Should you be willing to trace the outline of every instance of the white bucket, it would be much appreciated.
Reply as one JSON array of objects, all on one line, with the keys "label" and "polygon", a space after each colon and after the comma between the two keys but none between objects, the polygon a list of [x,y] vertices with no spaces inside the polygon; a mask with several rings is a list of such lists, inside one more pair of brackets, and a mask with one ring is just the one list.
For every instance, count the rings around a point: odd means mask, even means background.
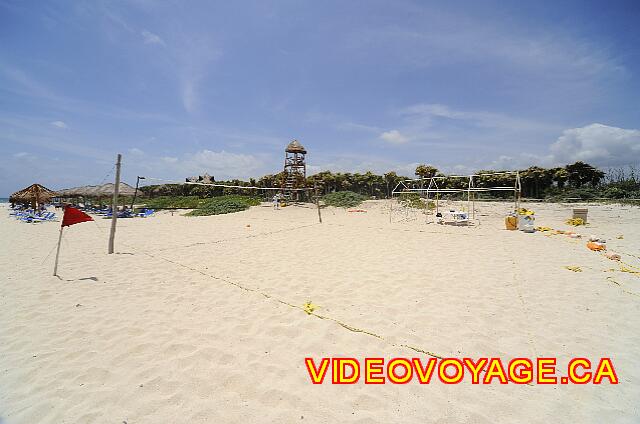
[{"label": "white bucket", "polygon": [[531,233],[535,232],[535,217],[532,215],[520,215],[518,221],[518,228],[519,230],[524,232]]}]

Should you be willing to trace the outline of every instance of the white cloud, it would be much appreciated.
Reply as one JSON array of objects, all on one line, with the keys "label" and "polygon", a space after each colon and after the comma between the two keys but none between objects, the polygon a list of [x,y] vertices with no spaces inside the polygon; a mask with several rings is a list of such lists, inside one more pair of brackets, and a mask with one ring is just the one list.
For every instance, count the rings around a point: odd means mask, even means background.
[{"label": "white cloud", "polygon": [[408,142],[409,140],[408,138],[397,130],[391,130],[389,131],[383,132],[380,136],[381,139],[387,142],[394,144],[403,144]]},{"label": "white cloud", "polygon": [[380,131],[380,128],[376,126],[367,125],[355,122],[344,122],[336,125],[335,128],[339,130],[357,132],[361,132],[376,133]]},{"label": "white cloud", "polygon": [[137,161],[136,166],[143,170],[148,177],[168,178],[174,181],[182,181],[186,177],[208,173],[218,179],[248,178],[258,176],[268,172],[275,173],[280,169],[265,169],[265,162],[262,158],[247,154],[231,153],[223,150],[218,152],[204,149],[200,151],[185,154],[181,156],[146,156]]},{"label": "white cloud", "polygon": [[182,46],[180,49],[173,52],[177,59],[177,72],[181,97],[185,110],[190,113],[197,112],[200,101],[200,93],[204,91],[203,83],[205,82],[210,69],[213,63],[221,57],[222,52],[214,41],[208,37],[203,37],[195,35],[186,39],[182,40]]},{"label": "white cloud", "polygon": [[464,118],[466,114],[462,112],[453,110],[449,107],[445,105],[439,104],[418,104],[407,107],[403,111],[403,113],[409,115],[421,115],[441,117],[449,118],[453,119],[460,118]]},{"label": "white cloud", "polygon": [[640,163],[640,130],[634,129],[625,129],[594,123],[584,127],[565,130],[561,136],[551,145],[550,149],[554,160],[561,163],[571,163],[577,161],[584,161],[594,165],[606,167]]},{"label": "white cloud", "polygon": [[525,152],[514,155],[501,155],[497,157],[497,159],[487,162],[480,162],[470,168],[474,170],[482,169],[499,170],[518,170],[525,169],[532,166],[552,167],[558,165],[564,165],[567,163],[556,163],[551,155],[538,155],[526,152]]},{"label": "white cloud", "polygon": [[380,133],[381,128],[371,125],[360,123],[336,114],[313,111],[306,113],[305,121],[311,123],[320,125],[324,127],[329,126],[339,131],[371,133]]},{"label": "white cloud", "polygon": [[196,93],[196,89],[197,79],[189,79],[182,82],[182,95],[183,105],[188,112],[194,112],[198,104],[198,98]]},{"label": "white cloud", "polygon": [[[562,28],[518,26],[509,20],[497,20],[488,26],[485,21],[468,15],[429,6],[408,6],[412,14],[420,15],[420,25],[411,25],[409,20],[401,26],[391,24],[353,32],[347,41],[347,46],[357,52],[365,51],[370,48],[385,52],[389,59],[406,66],[426,67],[444,64],[465,64],[476,61],[490,61],[494,67],[507,65],[516,71],[523,71],[527,73],[552,70],[551,74],[566,84],[565,76],[573,76],[573,79],[589,78],[599,75],[620,75],[627,72],[607,47],[588,39],[573,36]],[[454,26],[456,31],[449,31]]]},{"label": "white cloud", "polygon": [[57,96],[53,93],[45,86],[38,81],[34,79],[20,69],[12,67],[0,62],[0,74],[11,80],[12,84],[7,88],[14,92],[25,95],[41,98],[57,100]]},{"label": "white cloud", "polygon": [[583,127],[564,130],[554,143],[550,145],[548,151],[540,154],[525,152],[513,155],[501,155],[496,159],[487,163],[479,163],[474,168],[495,169],[523,169],[534,165],[546,167],[562,166],[579,161],[583,161],[595,166],[604,168],[615,166],[634,165],[640,163],[640,130],[634,129],[625,129],[594,123]]},{"label": "white cloud", "polygon": [[49,124],[57,128],[64,129],[68,128],[67,124],[65,122],[61,121],[54,121]]},{"label": "white cloud", "polygon": [[165,45],[165,44],[162,38],[156,34],[153,33],[147,30],[143,30],[141,33],[142,36],[145,44],[154,44]]},{"label": "white cloud", "polygon": [[178,163],[179,159],[176,157],[170,157],[166,156],[160,158],[161,161],[168,164],[174,164]]},{"label": "white cloud", "polygon": [[505,114],[487,111],[467,110],[458,110],[442,104],[416,104],[403,109],[399,112],[411,122],[415,124],[421,124],[426,127],[433,127],[439,120],[443,120],[463,121],[471,125],[482,128],[490,128],[508,130],[528,130],[544,128],[559,129],[555,126],[552,126],[538,121],[510,116]]},{"label": "white cloud", "polygon": [[208,172],[213,175],[219,175],[232,178],[240,176],[250,175],[260,167],[260,162],[254,155],[231,153],[224,151],[217,152],[209,150],[203,150],[193,154],[186,155],[182,163],[185,169],[191,170],[191,173]]}]

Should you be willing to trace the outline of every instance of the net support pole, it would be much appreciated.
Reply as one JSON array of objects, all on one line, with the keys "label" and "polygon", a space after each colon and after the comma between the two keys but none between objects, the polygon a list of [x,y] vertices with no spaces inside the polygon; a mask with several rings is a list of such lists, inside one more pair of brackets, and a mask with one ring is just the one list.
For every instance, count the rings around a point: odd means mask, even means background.
[{"label": "net support pole", "polygon": [[472,219],[475,220],[475,192],[472,196]]},{"label": "net support pole", "polygon": [[[470,191],[471,201],[471,215],[473,220],[475,220],[475,192],[471,193]],[[470,178],[470,188],[475,188],[474,180],[472,175]]]},{"label": "net support pole", "polygon": [[515,188],[514,193],[514,207],[516,214],[519,208],[521,192],[521,184],[519,172],[516,172]]},{"label": "net support pole", "polygon": [[471,190],[473,178],[472,176],[469,176],[468,188],[467,193],[467,213],[469,217],[471,214]]},{"label": "net support pole", "polygon": [[122,155],[118,153],[117,158],[116,167],[115,182],[112,205],[112,217],[108,248],[108,254],[114,254],[114,244],[116,228],[118,211],[117,212],[118,203],[118,199],[120,179],[121,159]]},{"label": "net support pole", "polygon": [[319,223],[322,223],[321,210],[320,206],[320,202],[319,198],[318,191],[317,187],[314,187],[317,208]]},{"label": "net support pole", "polygon": [[63,233],[63,228],[65,228],[61,226],[60,229],[58,242],[56,254],[54,267],[53,276],[57,276],[58,263],[59,259],[60,250],[62,237]]}]

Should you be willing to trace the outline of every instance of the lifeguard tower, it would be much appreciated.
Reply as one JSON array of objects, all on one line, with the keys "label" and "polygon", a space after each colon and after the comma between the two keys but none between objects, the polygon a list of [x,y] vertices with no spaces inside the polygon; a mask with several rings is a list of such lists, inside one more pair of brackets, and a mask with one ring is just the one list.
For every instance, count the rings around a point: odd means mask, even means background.
[{"label": "lifeguard tower", "polygon": [[297,201],[302,200],[304,193],[301,189],[305,187],[306,177],[306,167],[305,156],[307,152],[303,145],[297,140],[292,140],[287,146],[285,150],[284,173],[284,178],[282,190],[284,198],[290,201]]}]

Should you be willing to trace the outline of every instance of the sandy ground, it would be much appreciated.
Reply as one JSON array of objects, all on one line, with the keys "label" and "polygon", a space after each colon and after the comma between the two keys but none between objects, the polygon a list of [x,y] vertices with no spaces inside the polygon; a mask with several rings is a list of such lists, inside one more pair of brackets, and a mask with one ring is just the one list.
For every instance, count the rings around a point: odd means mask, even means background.
[{"label": "sandy ground", "polygon": [[[51,276],[59,223],[25,224],[10,218],[5,204],[0,211],[0,422],[7,423],[310,423],[455,423],[640,422],[640,275],[619,271],[620,265],[586,249],[584,240],[504,230],[503,218],[509,204],[477,204],[479,225],[463,228],[425,224],[423,215],[395,210],[391,224],[385,202],[366,202],[367,214],[329,208],[323,211],[324,224],[318,224],[316,209],[255,207],[245,212],[222,216],[190,218],[164,212],[150,218],[119,221],[115,255],[106,255],[109,221],[101,219],[67,228],[62,248],[59,279]],[[562,365],[572,356],[611,357],[620,380],[620,385],[470,385],[419,384],[397,385],[311,385],[304,363],[304,357],[429,357],[405,346],[412,346],[441,356],[502,358],[556,356]],[[625,263],[640,266],[640,209],[620,206],[589,206],[590,226],[579,231],[607,238],[610,250],[622,253]],[[536,212],[537,224],[565,230],[564,220],[571,215],[569,205],[526,204]],[[311,300],[319,313],[381,337],[350,330],[331,320],[308,316],[298,307]],[[571,272],[564,266],[580,266],[583,272]]]}]

